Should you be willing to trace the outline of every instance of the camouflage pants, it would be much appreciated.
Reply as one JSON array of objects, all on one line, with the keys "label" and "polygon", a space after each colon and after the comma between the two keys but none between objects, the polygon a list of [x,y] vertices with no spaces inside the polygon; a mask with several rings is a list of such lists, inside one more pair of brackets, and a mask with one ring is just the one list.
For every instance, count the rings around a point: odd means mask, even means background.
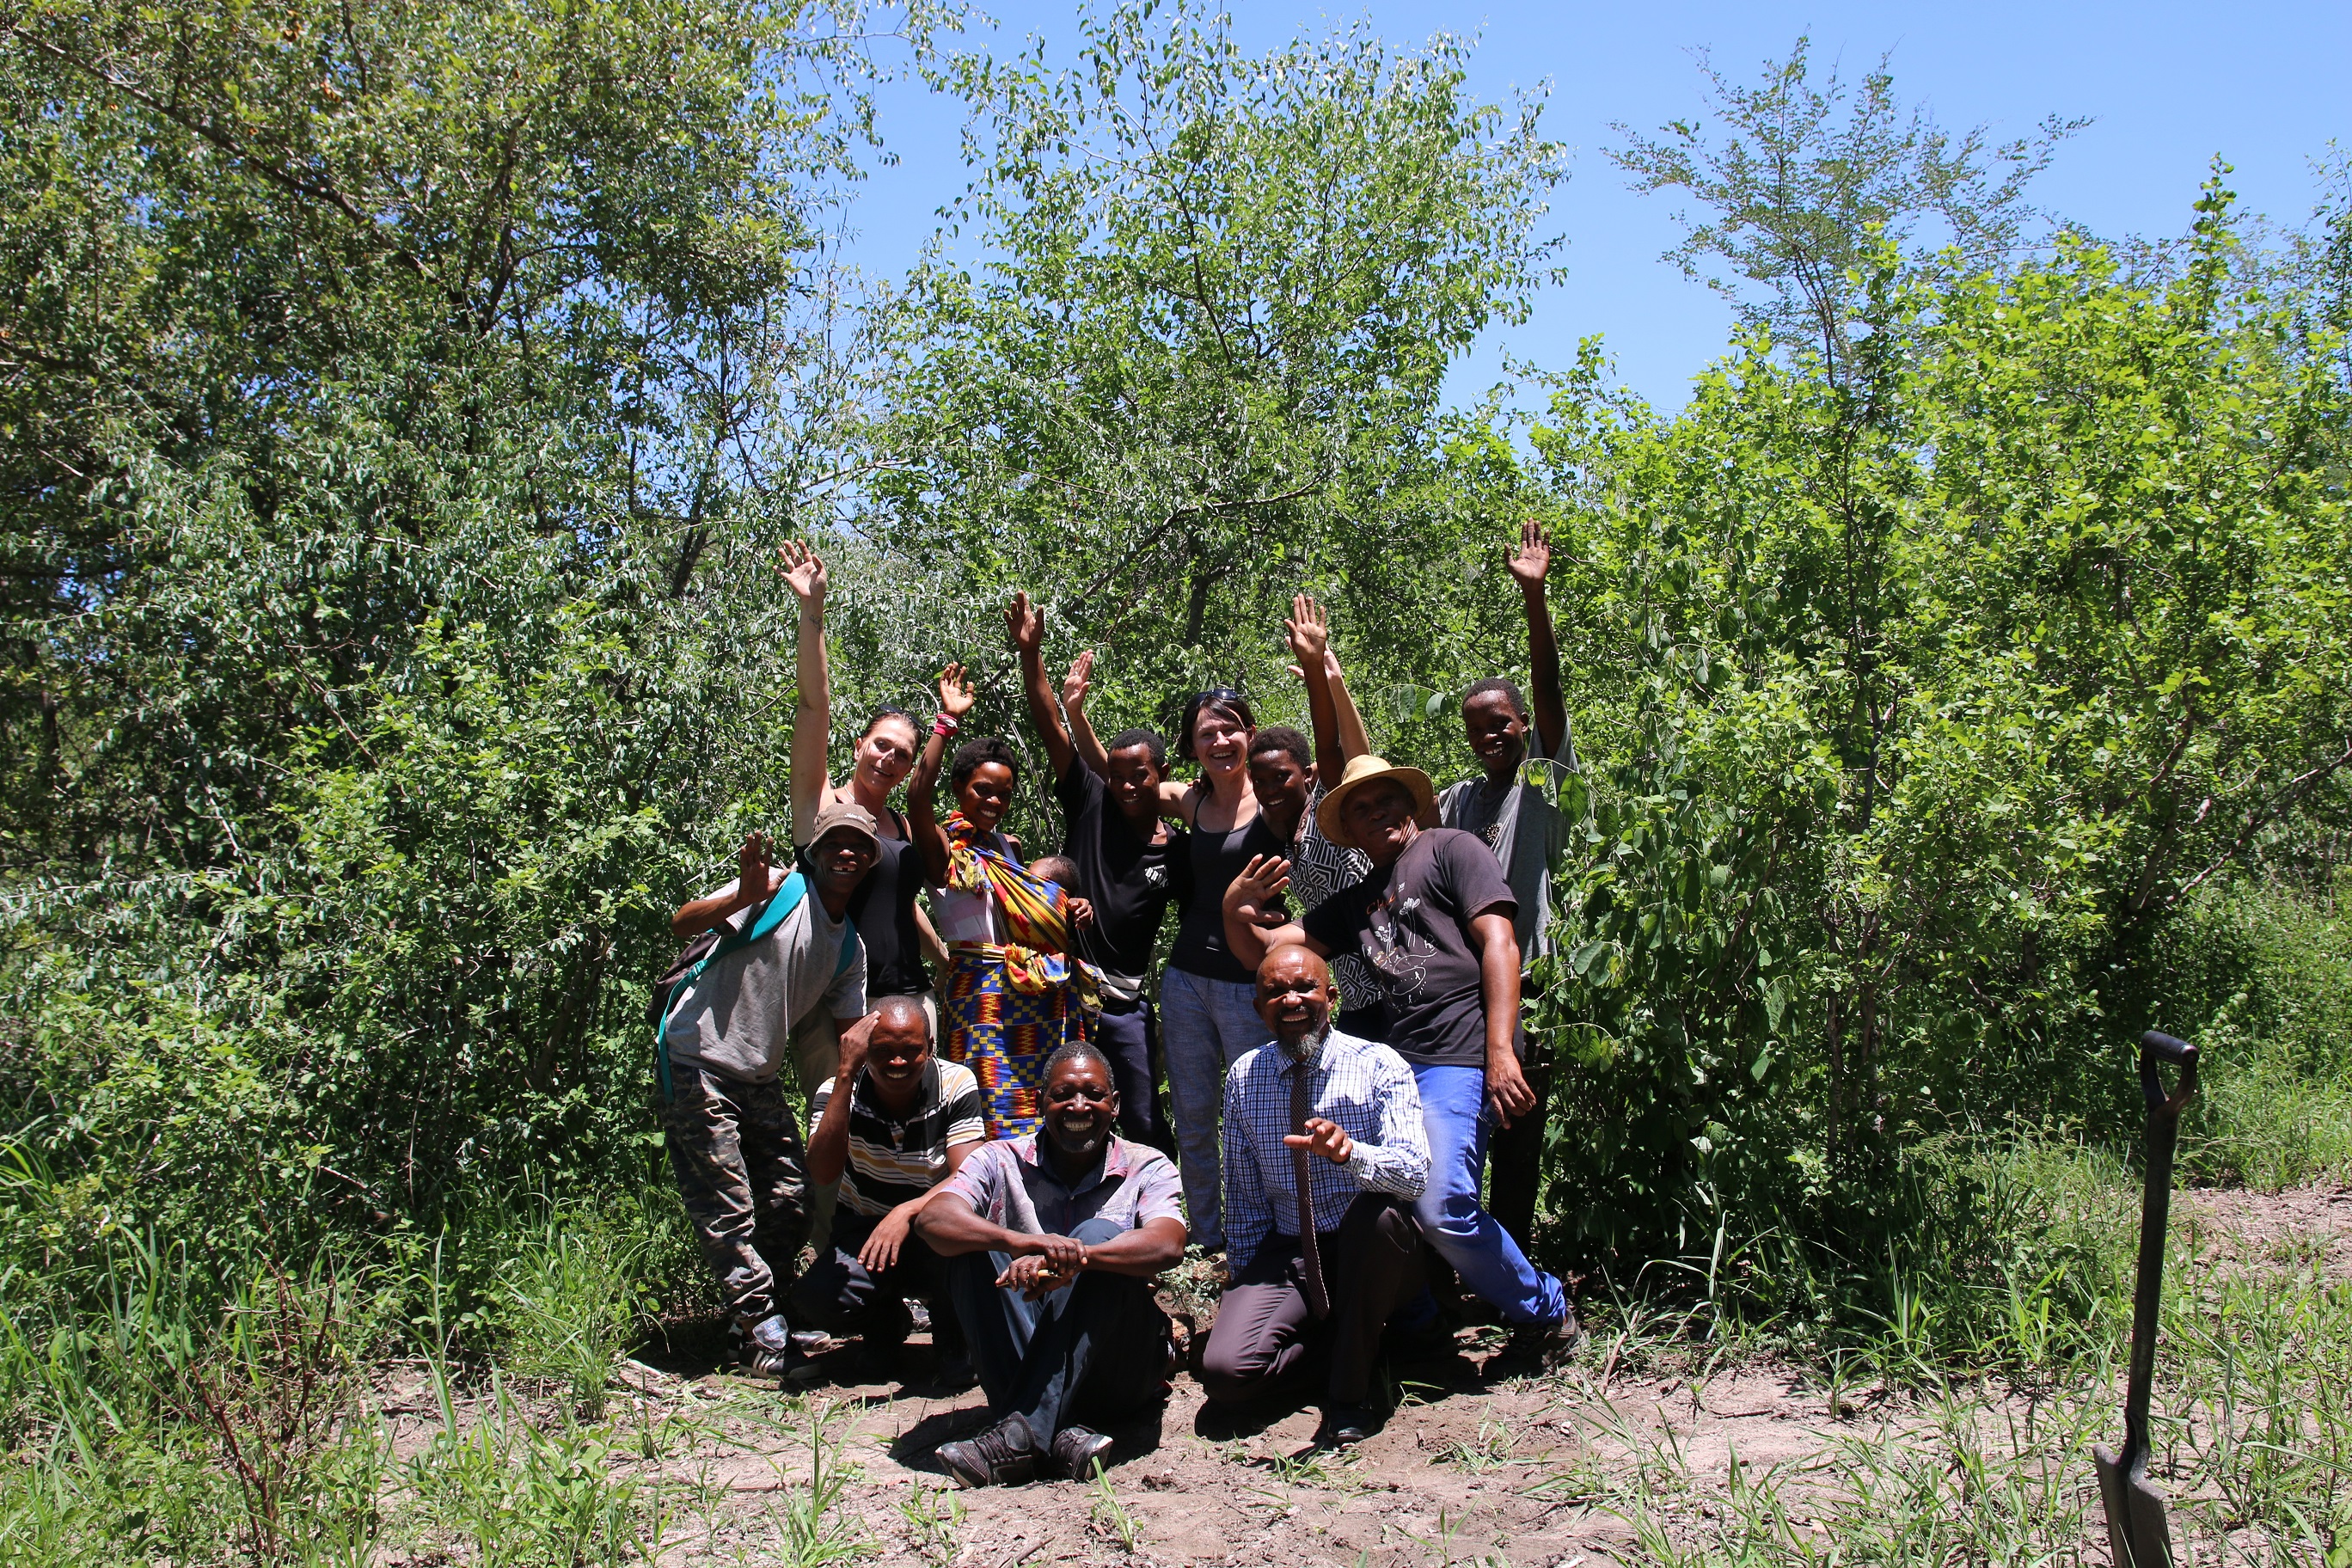
[{"label": "camouflage pants", "polygon": [[739,1323],[751,1324],[781,1310],[782,1293],[807,1233],[807,1182],[801,1134],[782,1079],[749,1083],[672,1061],[673,1097],[664,1110],[669,1154],[685,1205],[706,1261],[720,1279],[728,1310]]}]

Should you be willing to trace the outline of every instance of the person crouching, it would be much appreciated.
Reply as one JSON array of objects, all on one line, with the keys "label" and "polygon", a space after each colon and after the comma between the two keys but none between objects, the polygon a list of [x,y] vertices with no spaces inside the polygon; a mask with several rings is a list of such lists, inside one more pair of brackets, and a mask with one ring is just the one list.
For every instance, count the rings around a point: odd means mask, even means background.
[{"label": "person crouching", "polygon": [[1334,994],[1326,961],[1304,946],[1286,945],[1266,952],[1255,977],[1256,1009],[1275,1037],[1236,1061],[1226,1077],[1223,1132],[1223,1220],[1236,1274],[1223,1298],[1204,1353],[1201,1383],[1212,1402],[1238,1402],[1303,1382],[1313,1355],[1328,1358],[1318,1444],[1336,1447],[1361,1441],[1380,1424],[1371,1384],[1391,1311],[1423,1289],[1420,1233],[1409,1207],[1425,1190],[1432,1164],[1414,1076],[1395,1050],[1329,1027]]},{"label": "person crouching", "polygon": [[807,1161],[814,1183],[840,1182],[838,1208],[829,1241],[790,1295],[791,1318],[837,1334],[859,1334],[870,1374],[887,1377],[913,1325],[906,1298],[921,1300],[929,1310],[943,1383],[969,1384],[961,1333],[946,1290],[946,1262],[911,1230],[916,1217],[984,1139],[978,1080],[967,1068],[936,1059],[928,1016],[917,997],[894,994],[879,999],[869,1037],[843,1036],[836,1071],[813,1096]]},{"label": "person crouching", "polygon": [[1056,1049],[1045,1065],[1040,1131],[980,1146],[916,1218],[916,1232],[950,1263],[950,1288],[995,1424],[973,1438],[944,1444],[936,1451],[942,1467],[964,1487],[1034,1479],[1043,1463],[1073,1479],[1088,1478],[1112,1440],[1071,1418],[1078,1409],[1120,1415],[1163,1396],[1175,1359],[1168,1319],[1153,1300],[1152,1279],[1181,1259],[1186,1238],[1176,1172],[1164,1154],[1116,1135],[1118,1103],[1109,1062],[1098,1047],[1074,1041]]}]

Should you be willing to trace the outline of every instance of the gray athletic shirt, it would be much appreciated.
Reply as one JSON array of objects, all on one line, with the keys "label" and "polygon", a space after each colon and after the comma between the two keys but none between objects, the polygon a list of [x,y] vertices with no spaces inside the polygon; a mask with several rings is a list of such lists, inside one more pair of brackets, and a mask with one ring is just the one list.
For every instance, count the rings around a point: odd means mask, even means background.
[{"label": "gray athletic shirt", "polygon": [[[740,1080],[763,1083],[774,1078],[787,1052],[793,1026],[824,1005],[835,1019],[856,1019],[866,1013],[866,962],[862,942],[853,940],[849,964],[840,966],[845,922],[828,919],[813,888],[769,935],[707,966],[670,1016],[664,1031],[672,1060]],[[729,927],[739,931],[755,910],[746,910],[730,918]],[[738,884],[732,881],[705,897],[732,897]]]},{"label": "gray athletic shirt", "polygon": [[[1483,776],[1457,782],[1438,794],[1440,823],[1475,835],[1496,855],[1517,904],[1514,922],[1525,968],[1550,949],[1549,915],[1550,877],[1568,851],[1571,824],[1542,790],[1519,781],[1495,792]],[[1571,735],[1565,735],[1551,761],[1571,772],[1580,770]]]}]

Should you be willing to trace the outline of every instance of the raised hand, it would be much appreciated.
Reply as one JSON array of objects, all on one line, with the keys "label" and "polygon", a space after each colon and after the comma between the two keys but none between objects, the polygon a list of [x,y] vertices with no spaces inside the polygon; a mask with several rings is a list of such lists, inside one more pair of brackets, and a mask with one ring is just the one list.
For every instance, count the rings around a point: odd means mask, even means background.
[{"label": "raised hand", "polygon": [[1328,1119],[1315,1118],[1306,1121],[1304,1134],[1286,1134],[1283,1141],[1287,1147],[1306,1149],[1310,1154],[1319,1155],[1336,1163],[1345,1163],[1353,1151],[1352,1141],[1344,1130]]},{"label": "raised hand", "polygon": [[1290,861],[1278,856],[1253,856],[1228,889],[1229,904],[1238,896],[1241,905],[1255,914],[1284,891],[1289,884]]},{"label": "raised hand", "polygon": [[786,541],[779,549],[780,573],[803,605],[822,604],[829,580],[827,571],[821,560],[804,541]]},{"label": "raised hand", "polygon": [[1044,626],[1042,610],[1031,605],[1027,595],[1024,592],[1015,595],[1004,612],[1009,638],[1015,650],[1024,655],[1039,652],[1042,647]]},{"label": "raised hand", "polygon": [[1064,710],[1074,712],[1082,711],[1090,689],[1090,674],[1095,657],[1094,651],[1089,649],[1081,653],[1069,668],[1061,684],[1060,695]]},{"label": "raised hand", "polygon": [[1319,665],[1328,648],[1329,626],[1328,614],[1310,595],[1300,595],[1294,597],[1292,616],[1285,621],[1289,647],[1304,669],[1311,660]]},{"label": "raised hand", "polygon": [[940,676],[938,684],[941,710],[958,721],[974,706],[976,699],[961,663],[950,663]]},{"label": "raised hand", "polygon": [[1531,518],[1523,521],[1519,548],[1509,559],[1508,568],[1512,575],[1524,588],[1540,587],[1549,568],[1550,550],[1540,523]]},{"label": "raised hand", "polygon": [[772,869],[771,853],[765,834],[755,831],[748,835],[739,853],[739,875],[736,897],[747,907],[766,898],[770,890]]},{"label": "raised hand", "polygon": [[837,1038],[836,1092],[844,1092],[865,1064],[870,1049],[870,1038],[878,1021],[878,1013],[867,1015],[839,1033]]}]

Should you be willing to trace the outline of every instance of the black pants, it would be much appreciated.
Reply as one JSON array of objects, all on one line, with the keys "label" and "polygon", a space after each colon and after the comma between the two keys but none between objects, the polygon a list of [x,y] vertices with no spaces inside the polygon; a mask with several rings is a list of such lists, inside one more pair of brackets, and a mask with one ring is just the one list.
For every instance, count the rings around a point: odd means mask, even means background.
[{"label": "black pants", "polygon": [[1515,1119],[1509,1128],[1495,1127],[1488,1139],[1488,1186],[1486,1205],[1488,1213],[1527,1250],[1533,1253],[1532,1232],[1538,1200],[1553,1075],[1549,1047],[1526,1037],[1520,1066],[1537,1102],[1534,1110]]},{"label": "black pants", "polygon": [[1096,1022],[1093,1040],[1111,1059],[1115,1089],[1120,1097],[1119,1131],[1122,1136],[1173,1155],[1174,1146],[1158,1097],[1158,1028],[1156,1005],[1147,996],[1129,1011],[1114,1011],[1115,1004],[1107,1005]]},{"label": "black pants", "polygon": [[948,1263],[911,1231],[901,1244],[897,1263],[878,1275],[868,1270],[857,1256],[879,1221],[875,1217],[840,1209],[835,1215],[830,1245],[812,1264],[788,1298],[791,1321],[839,1335],[859,1334],[870,1347],[901,1344],[911,1331],[911,1317],[904,1302],[908,1296],[923,1300],[932,1312],[935,1345],[943,1352],[961,1351],[964,1341],[949,1295]]},{"label": "black pants", "polygon": [[1354,1200],[1339,1226],[1318,1236],[1331,1316],[1315,1321],[1306,1299],[1300,1244],[1296,1237],[1271,1233],[1223,1295],[1204,1353],[1200,1382],[1211,1401],[1240,1401],[1303,1381],[1311,1356],[1328,1352],[1327,1398],[1334,1405],[1361,1405],[1369,1393],[1383,1329],[1396,1306],[1423,1289],[1420,1233],[1409,1210],[1392,1197],[1367,1193]]},{"label": "black pants", "polygon": [[[1040,1442],[1047,1443],[1081,1411],[1112,1417],[1147,1405],[1160,1393],[1170,1359],[1169,1321],[1153,1299],[1150,1280],[1100,1272],[1085,1272],[1070,1284],[1035,1302],[994,1282],[1013,1259],[1003,1253],[982,1252],[948,1259],[950,1288],[992,1415],[1024,1415]],[[1088,1220],[1072,1233],[1080,1241],[1098,1246],[1125,1233],[1106,1220]]]}]

